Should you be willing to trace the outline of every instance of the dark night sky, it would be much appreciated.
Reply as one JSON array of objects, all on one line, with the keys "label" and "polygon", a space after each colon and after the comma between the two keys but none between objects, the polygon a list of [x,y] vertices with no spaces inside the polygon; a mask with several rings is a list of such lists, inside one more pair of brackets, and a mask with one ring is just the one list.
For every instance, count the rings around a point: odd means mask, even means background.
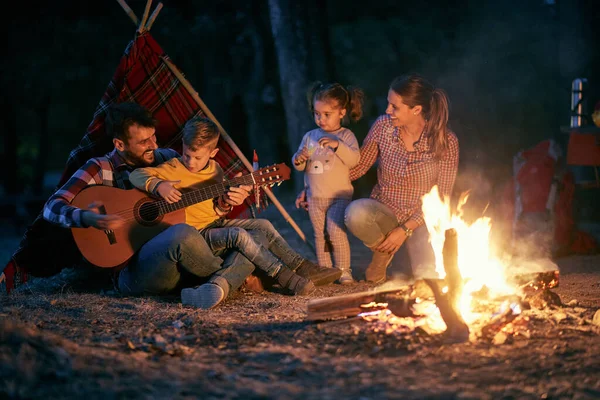
[{"label": "dark night sky", "polygon": [[[387,86],[394,76],[411,70],[423,73],[448,92],[451,102],[451,124],[461,140],[461,161],[465,171],[485,167],[494,177],[505,176],[515,152],[546,138],[561,138],[559,127],[569,123],[570,90],[571,80],[582,75],[590,80],[590,107],[600,99],[597,44],[600,2],[591,0],[457,1],[450,9],[443,1],[413,2],[388,0],[351,7],[343,1],[323,2],[330,25],[330,47],[336,63],[336,80],[365,88],[369,106],[366,121],[357,128],[357,136],[362,139],[370,122],[384,110]],[[40,123],[37,119],[40,104],[50,102],[49,131],[52,139],[49,151],[48,168],[61,170],[69,151],[81,137],[128,41],[132,39],[135,28],[116,1],[98,2],[46,2],[32,8],[25,2],[16,5],[18,10],[6,18],[3,26],[9,39],[8,52],[2,63],[2,90],[17,116],[17,126],[5,126],[3,135],[17,135],[21,178],[26,180],[32,173],[31,163],[40,150],[36,148]],[[225,128],[244,145],[244,128],[232,110],[238,88],[228,80],[237,71],[231,55],[245,28],[245,17],[250,11],[246,2],[197,2],[191,1],[166,1],[152,32],[161,45],[181,69]],[[136,0],[128,2],[138,16],[142,15],[146,1]],[[268,23],[267,3],[258,1],[259,11]],[[215,61],[209,72],[203,60]],[[273,64],[267,72],[276,76],[277,70]],[[282,149],[281,160],[290,156]]]}]

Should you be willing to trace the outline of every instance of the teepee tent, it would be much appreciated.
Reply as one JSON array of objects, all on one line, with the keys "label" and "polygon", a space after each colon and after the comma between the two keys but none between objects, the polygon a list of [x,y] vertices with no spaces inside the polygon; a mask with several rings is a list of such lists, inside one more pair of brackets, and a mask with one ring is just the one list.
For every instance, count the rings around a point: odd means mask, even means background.
[{"label": "teepee tent", "polygon": [[[124,0],[117,0],[137,27],[135,37],[128,45],[83,137],[78,146],[71,151],[58,185],[59,188],[90,158],[104,155],[113,149],[112,139],[106,134],[104,124],[107,109],[112,103],[135,102],[147,107],[158,121],[156,132],[157,142],[162,147],[170,147],[181,153],[181,131],[186,121],[196,115],[210,118],[220,128],[221,136],[218,145],[220,149],[215,158],[229,179],[239,172],[246,173],[253,170],[253,164],[247,159],[201,99],[197,93],[151,35],[149,31],[163,5],[159,3],[153,13],[149,16],[152,0],[148,0],[141,21]],[[27,230],[21,243],[4,270],[9,292],[15,282],[25,281],[29,273],[35,276],[50,276],[79,261],[80,257],[69,230],[54,226],[43,219],[41,213]],[[305,235],[285,210],[269,188],[260,188],[259,204],[254,204],[255,196],[250,196],[244,204],[234,209],[232,215],[241,218],[253,217],[256,211],[267,206],[267,196],[297,232],[302,240],[306,241]]]}]

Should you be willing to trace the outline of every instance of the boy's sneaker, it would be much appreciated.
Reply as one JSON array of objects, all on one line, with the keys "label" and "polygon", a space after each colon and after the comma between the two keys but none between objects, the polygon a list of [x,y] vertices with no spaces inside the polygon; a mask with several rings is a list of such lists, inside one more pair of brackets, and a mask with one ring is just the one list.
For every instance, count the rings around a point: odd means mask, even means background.
[{"label": "boy's sneaker", "polygon": [[315,264],[308,260],[304,260],[296,270],[296,273],[300,276],[309,279],[313,282],[315,286],[321,286],[329,284],[334,282],[340,278],[342,273],[341,269],[334,268],[322,267]]},{"label": "boy's sneaker", "polygon": [[282,266],[279,271],[275,277],[277,281],[282,287],[291,291],[295,294],[300,295],[306,295],[310,294],[316,290],[315,285],[308,279],[300,276],[290,269],[284,266]]},{"label": "boy's sneaker", "polygon": [[224,300],[225,296],[225,292],[219,285],[212,283],[207,283],[194,288],[188,288],[182,289],[181,294],[182,304],[196,307],[202,309],[210,309],[214,307]]},{"label": "boy's sneaker", "polygon": [[338,283],[342,285],[346,285],[354,283],[354,280],[350,271],[342,271],[341,277],[338,279]]}]

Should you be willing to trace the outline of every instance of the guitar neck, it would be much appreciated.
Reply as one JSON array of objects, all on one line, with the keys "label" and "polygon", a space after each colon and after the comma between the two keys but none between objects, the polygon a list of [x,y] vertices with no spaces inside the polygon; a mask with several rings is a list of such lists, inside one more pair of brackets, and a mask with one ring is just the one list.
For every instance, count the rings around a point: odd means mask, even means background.
[{"label": "guitar neck", "polygon": [[166,214],[222,195],[228,191],[229,187],[243,185],[254,185],[254,181],[251,174],[249,174],[244,176],[231,179],[227,182],[218,183],[183,193],[181,200],[175,203],[168,203],[162,199],[155,202],[158,206],[160,215]]}]

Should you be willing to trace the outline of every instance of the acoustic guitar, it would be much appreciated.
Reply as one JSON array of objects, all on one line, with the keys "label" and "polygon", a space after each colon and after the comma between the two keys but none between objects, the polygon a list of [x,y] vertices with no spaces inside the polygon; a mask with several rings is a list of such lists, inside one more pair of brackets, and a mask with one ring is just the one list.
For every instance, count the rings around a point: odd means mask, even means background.
[{"label": "acoustic guitar", "polygon": [[182,199],[176,203],[169,204],[164,200],[151,197],[146,192],[136,189],[125,190],[113,187],[99,185],[89,186],[81,191],[74,199],[72,205],[86,210],[92,202],[101,202],[100,213],[105,214],[113,214],[121,216],[125,222],[119,229],[107,230],[91,228],[71,228],[76,245],[84,257],[91,263],[99,267],[109,268],[121,265],[126,262],[148,241],[172,225],[185,222],[185,208],[228,192],[230,186],[249,185],[256,187],[272,186],[290,178],[290,168],[283,163],[260,169],[249,174],[220,183],[212,184],[182,193]]}]

